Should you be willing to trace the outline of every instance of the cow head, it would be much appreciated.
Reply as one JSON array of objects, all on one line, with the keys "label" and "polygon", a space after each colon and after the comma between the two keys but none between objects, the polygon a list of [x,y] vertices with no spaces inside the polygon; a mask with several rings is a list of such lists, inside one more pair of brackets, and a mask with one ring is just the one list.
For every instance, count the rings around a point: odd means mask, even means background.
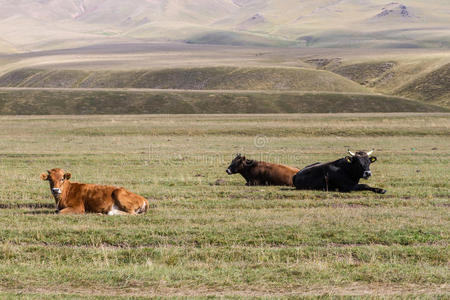
[{"label": "cow head", "polygon": [[66,173],[63,169],[56,168],[54,169],[48,170],[47,173],[42,173],[39,177],[43,180],[48,180],[50,184],[50,188],[53,195],[57,200],[61,195],[63,191],[63,185],[65,181],[70,179],[71,178],[71,174],[70,173]]},{"label": "cow head", "polygon": [[367,179],[372,175],[370,169],[370,164],[375,162],[378,159],[374,156],[370,156],[373,152],[373,150],[369,152],[359,151],[355,153],[354,153],[349,150],[348,149],[348,153],[351,155],[345,157],[346,161],[351,164],[352,168],[352,169],[358,177],[358,178],[362,178]]},{"label": "cow head", "polygon": [[230,175],[242,172],[244,169],[244,168],[252,165],[254,161],[246,159],[245,156],[241,156],[241,154],[236,154],[238,155],[234,158],[229,166],[226,171],[228,175]]}]

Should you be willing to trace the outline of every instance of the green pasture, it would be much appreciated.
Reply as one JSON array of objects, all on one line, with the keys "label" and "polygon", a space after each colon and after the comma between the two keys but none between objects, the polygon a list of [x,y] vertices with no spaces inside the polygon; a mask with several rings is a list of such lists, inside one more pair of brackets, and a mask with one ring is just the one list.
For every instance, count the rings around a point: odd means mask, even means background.
[{"label": "green pasture", "polygon": [[[45,295],[56,298],[64,297],[231,296],[397,295],[446,296],[450,291],[449,252],[450,224],[450,119],[447,113],[421,114],[401,113],[395,114],[184,115],[0,116],[0,298],[18,297],[37,299]],[[373,176],[366,184],[387,189],[385,196],[368,192],[347,193],[300,191],[284,187],[247,187],[240,175],[228,176],[225,170],[236,152],[251,158],[301,167],[317,161],[330,161],[344,156],[348,150],[374,150],[378,160],[371,168]],[[57,166],[71,172],[73,181],[123,186],[148,198],[151,208],[145,216],[115,216],[91,215],[63,216],[56,214],[48,183],[39,179],[39,173]]]}]

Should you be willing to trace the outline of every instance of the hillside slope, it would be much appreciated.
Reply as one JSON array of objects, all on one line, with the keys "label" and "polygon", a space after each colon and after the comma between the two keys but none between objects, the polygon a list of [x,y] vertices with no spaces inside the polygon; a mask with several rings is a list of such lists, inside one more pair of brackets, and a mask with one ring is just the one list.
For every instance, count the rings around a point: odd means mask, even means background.
[{"label": "hillside slope", "polygon": [[408,56],[402,57],[388,56],[383,59],[369,59],[363,62],[348,60],[347,61],[327,59],[317,59],[313,61],[318,69],[325,69],[334,72],[374,91],[387,94],[396,95],[430,103],[437,104],[446,107],[450,107],[450,59],[449,55],[435,56],[420,55],[409,57]]},{"label": "hillside slope", "polygon": [[8,54],[16,52],[16,50],[11,44],[0,38],[0,53]]},{"label": "hillside slope", "polygon": [[207,67],[203,68],[180,68],[160,70],[122,71],[91,71],[69,70],[25,69],[15,70],[0,77],[0,87],[36,87],[59,88],[142,88],[165,89],[208,90],[287,90],[341,92],[366,92],[365,88],[352,81],[328,71],[315,70],[298,68],[269,68],[247,67],[243,68],[233,67]]},{"label": "hillside slope", "polygon": [[224,91],[225,92],[210,91],[206,92],[178,91],[91,91],[75,89],[69,90],[53,90],[49,89],[37,90],[8,90],[0,89],[0,114],[7,115],[38,115],[103,114],[184,114],[229,113],[235,114],[248,113],[315,113],[366,112],[449,112],[444,108],[395,97],[366,94],[305,93],[236,92]]},{"label": "hillside slope", "polygon": [[412,81],[401,87],[396,92],[396,94],[440,105],[450,107],[450,63],[449,63]]}]

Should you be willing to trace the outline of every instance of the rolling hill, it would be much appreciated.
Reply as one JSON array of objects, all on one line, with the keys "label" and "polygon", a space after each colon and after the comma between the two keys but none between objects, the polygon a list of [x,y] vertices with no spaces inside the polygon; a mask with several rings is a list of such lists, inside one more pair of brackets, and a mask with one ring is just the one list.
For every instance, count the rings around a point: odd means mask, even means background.
[{"label": "rolling hill", "polygon": [[302,92],[218,91],[200,91],[124,90],[93,90],[71,89],[0,89],[0,115],[51,115],[102,114],[212,114],[275,113],[330,113],[391,112],[449,112],[449,110],[441,107],[408,100],[398,97],[368,94]]},{"label": "rolling hill", "polygon": [[[146,103],[147,108],[152,106],[158,98],[168,99],[165,108],[173,108],[175,112],[184,111],[179,107],[191,107],[184,112],[229,112],[228,105],[242,107],[245,112],[296,112],[320,112],[407,111],[449,111],[449,94],[448,90],[450,57],[446,51],[423,49],[392,49],[388,52],[382,49],[314,49],[231,47],[227,46],[174,44],[130,44],[126,43],[57,50],[0,56],[0,101],[4,101],[4,113],[18,111],[13,105],[14,96],[20,104],[28,97],[37,103],[26,102],[29,107],[35,107],[36,111],[45,112],[45,103],[52,103],[58,94],[68,103],[72,102],[84,106],[91,107],[92,112],[102,113],[101,109],[119,102],[121,108],[129,108],[131,112],[138,113],[136,103]],[[151,108],[143,111],[167,112],[171,111]],[[201,91],[214,96],[214,100],[205,94],[194,94]],[[105,103],[107,96],[111,97],[111,104]],[[71,105],[69,111],[79,113]],[[241,95],[250,92],[249,98]],[[69,100],[75,94],[77,99]],[[42,97],[41,105],[37,96]]]},{"label": "rolling hill", "polygon": [[336,73],[362,85],[374,91],[392,95],[396,95],[439,105],[446,107],[450,107],[450,58],[448,55],[438,56],[430,55],[426,56],[387,57],[384,59],[368,59],[362,62],[351,59],[347,61],[338,61],[326,60],[327,64],[318,68],[328,70]]},{"label": "rolling hill", "polygon": [[418,0],[405,0],[401,2],[391,2],[384,0],[309,0],[302,1],[290,0],[279,1],[269,0],[139,0],[129,1],[107,0],[0,0],[0,52],[6,53],[12,51],[23,52],[77,47],[101,43],[122,42],[176,41],[205,44],[270,46],[323,47],[341,47],[448,48],[450,44],[450,13],[447,0],[422,1]]},{"label": "rolling hill", "polygon": [[24,87],[47,88],[132,88],[165,89],[208,90],[286,90],[309,91],[344,92],[368,92],[365,88],[352,81],[328,71],[296,68],[288,68],[248,67],[244,68],[234,67],[205,67],[203,68],[181,68],[158,70],[120,71],[89,71],[73,70],[21,69],[10,72],[0,77],[0,87]]},{"label": "rolling hill", "polygon": [[412,98],[415,98],[427,102],[438,104],[443,106],[450,107],[450,63],[443,66],[426,74],[421,76],[399,88],[396,92],[396,94]]}]

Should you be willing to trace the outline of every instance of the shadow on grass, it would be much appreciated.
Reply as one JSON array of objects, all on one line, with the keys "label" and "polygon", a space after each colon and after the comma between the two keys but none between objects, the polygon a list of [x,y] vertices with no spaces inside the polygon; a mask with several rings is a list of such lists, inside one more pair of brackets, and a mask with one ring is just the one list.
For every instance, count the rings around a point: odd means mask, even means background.
[{"label": "shadow on grass", "polygon": [[30,211],[22,213],[25,215],[49,215],[58,214],[58,211],[56,210],[37,210],[35,211]]},{"label": "shadow on grass", "polygon": [[39,209],[43,208],[52,209],[56,208],[54,203],[5,203],[0,203],[0,209],[18,209],[22,208],[33,209]]}]

